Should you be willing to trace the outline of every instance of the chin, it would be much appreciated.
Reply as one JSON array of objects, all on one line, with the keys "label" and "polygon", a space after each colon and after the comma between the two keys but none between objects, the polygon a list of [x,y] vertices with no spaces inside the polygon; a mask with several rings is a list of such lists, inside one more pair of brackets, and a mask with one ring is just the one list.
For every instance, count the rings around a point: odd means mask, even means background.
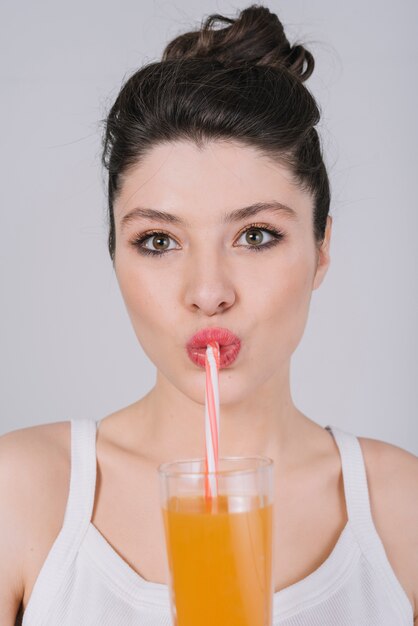
[{"label": "chin", "polygon": [[[219,387],[220,407],[235,404],[245,401],[248,395],[248,387],[249,389],[248,379],[239,374],[232,366],[219,371]],[[200,370],[195,367],[193,373],[190,374],[187,381],[179,386],[183,393],[189,397],[195,402],[203,406],[205,405],[205,398],[206,388],[205,390],[206,379],[205,370]]]}]

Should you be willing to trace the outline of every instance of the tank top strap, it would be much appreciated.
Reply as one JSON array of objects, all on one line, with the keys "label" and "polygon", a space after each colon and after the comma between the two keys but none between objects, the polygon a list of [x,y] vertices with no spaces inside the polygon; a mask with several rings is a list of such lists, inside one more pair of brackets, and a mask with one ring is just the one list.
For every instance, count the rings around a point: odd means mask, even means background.
[{"label": "tank top strap", "polygon": [[374,523],[371,510],[368,484],[363,454],[358,437],[334,426],[326,426],[326,429],[332,433],[340,453],[345,496],[349,525],[362,552],[374,569],[375,573],[379,573],[382,586],[392,602],[397,604],[407,624],[411,618],[411,605],[407,595],[396,575],[388,559],[385,548]]},{"label": "tank top strap", "polygon": [[96,445],[97,423],[90,419],[71,419],[71,470],[69,494],[64,518],[63,529],[73,535],[72,528],[76,534],[84,534],[90,522],[93,510],[96,481]]},{"label": "tank top strap", "polygon": [[348,518],[351,526],[358,536],[364,539],[374,526],[371,514],[369,493],[365,466],[362,452],[358,438],[354,435],[334,426],[326,426],[326,428],[333,436],[340,453],[345,497]]},{"label": "tank top strap", "polygon": [[25,611],[23,623],[38,624],[48,623],[48,615],[55,598],[58,593],[75,558],[90,524],[94,501],[96,478],[96,422],[90,419],[71,419],[71,465],[69,493],[62,527],[49,552],[34,585],[30,599]]}]

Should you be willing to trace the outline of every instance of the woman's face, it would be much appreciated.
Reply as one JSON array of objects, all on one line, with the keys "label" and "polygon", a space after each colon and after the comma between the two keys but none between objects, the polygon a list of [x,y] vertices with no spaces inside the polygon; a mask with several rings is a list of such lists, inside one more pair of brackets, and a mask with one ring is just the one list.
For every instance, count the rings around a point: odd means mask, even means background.
[{"label": "woman's face", "polygon": [[[162,375],[181,392],[200,404],[205,402],[205,370],[189,360],[185,345],[198,330],[215,326],[228,328],[241,339],[241,349],[235,362],[220,372],[220,404],[236,403],[244,400],[264,384],[279,379],[288,369],[291,356],[299,343],[305,327],[312,291],[318,287],[327,269],[328,258],[321,261],[313,238],[313,209],[311,196],[293,185],[288,170],[262,156],[255,149],[231,142],[211,142],[201,149],[191,142],[184,141],[159,145],[125,176],[114,208],[116,235],[115,270],[122,294],[137,337],[144,350]],[[253,205],[274,203],[285,205],[294,211],[264,209],[255,215],[248,214],[237,221],[224,219],[225,214]],[[165,221],[130,213],[140,207],[171,214],[183,221]],[[151,233],[150,237],[140,244],[136,241]],[[278,239],[267,231],[280,233]]]}]

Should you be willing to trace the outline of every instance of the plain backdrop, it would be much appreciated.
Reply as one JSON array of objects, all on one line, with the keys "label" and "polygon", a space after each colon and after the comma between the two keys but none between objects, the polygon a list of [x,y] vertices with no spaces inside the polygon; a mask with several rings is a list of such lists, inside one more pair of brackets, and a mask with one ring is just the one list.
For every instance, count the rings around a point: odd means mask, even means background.
[{"label": "plain backdrop", "polygon": [[[141,65],[159,59],[165,44],[176,35],[199,26],[203,17],[216,12],[233,17],[250,3],[211,0],[147,1],[74,0],[65,3],[28,1],[21,3],[3,2],[0,9],[1,37],[1,220],[0,433],[32,425],[86,417],[97,419],[142,397],[154,385],[155,369],[137,342],[121,297],[107,249],[105,174],[100,165],[101,123],[125,79]],[[418,454],[418,297],[417,116],[418,4],[415,0],[385,1],[282,0],[263,3],[280,16],[290,42],[302,41],[314,55],[317,66],[307,84],[322,110],[320,131],[332,188],[331,214],[334,218],[330,268],[323,285],[313,294],[309,319],[303,338],[292,359],[291,384],[295,405],[321,425],[331,424],[357,434],[387,441]]]}]

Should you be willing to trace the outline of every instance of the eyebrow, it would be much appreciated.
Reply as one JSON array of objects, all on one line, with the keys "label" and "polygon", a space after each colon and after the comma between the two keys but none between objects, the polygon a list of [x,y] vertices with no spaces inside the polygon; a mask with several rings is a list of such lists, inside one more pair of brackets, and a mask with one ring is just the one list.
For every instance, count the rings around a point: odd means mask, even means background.
[{"label": "eyebrow", "polygon": [[[275,213],[286,215],[293,220],[297,221],[297,213],[291,208],[275,200],[267,202],[261,202],[237,209],[231,212],[223,214],[221,220],[223,224],[231,224],[254,216],[263,211],[268,210]],[[146,219],[157,222],[163,222],[173,224],[180,226],[190,227],[190,224],[178,216],[170,213],[154,209],[142,207],[136,207],[121,218],[121,226],[122,230],[129,224],[140,219]]]}]

